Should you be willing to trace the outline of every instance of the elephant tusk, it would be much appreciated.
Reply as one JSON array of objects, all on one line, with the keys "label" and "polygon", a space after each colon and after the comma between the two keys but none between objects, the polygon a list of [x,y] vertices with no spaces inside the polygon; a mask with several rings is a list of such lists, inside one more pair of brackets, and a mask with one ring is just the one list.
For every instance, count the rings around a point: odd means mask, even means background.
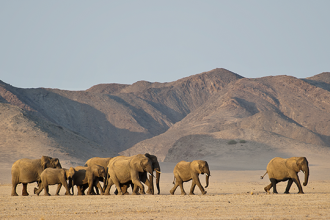
[{"label": "elephant tusk", "polygon": [[156,172],[161,174],[161,172],[157,170],[156,171]]},{"label": "elephant tusk", "polygon": [[155,176],[147,172],[147,176],[149,177],[150,176],[154,176],[152,177],[157,178]]}]

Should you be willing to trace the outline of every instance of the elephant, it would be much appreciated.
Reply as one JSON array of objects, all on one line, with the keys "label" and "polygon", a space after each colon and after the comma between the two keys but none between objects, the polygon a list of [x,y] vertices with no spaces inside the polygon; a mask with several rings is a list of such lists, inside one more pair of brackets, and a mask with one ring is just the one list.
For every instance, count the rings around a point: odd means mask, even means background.
[{"label": "elephant", "polygon": [[40,181],[40,175],[44,169],[49,168],[62,168],[59,159],[46,156],[42,156],[41,159],[31,159],[25,158],[17,160],[12,166],[11,170],[12,178],[12,189],[11,196],[19,196],[16,192],[16,188],[19,183],[23,184],[22,194],[23,196],[27,196],[29,195],[27,191],[27,184]]},{"label": "elephant", "polygon": [[[152,162],[152,170],[156,172],[156,185],[158,192],[157,194],[160,194],[160,186],[159,188],[160,176],[161,172],[159,163],[156,156],[155,155],[151,155],[148,153],[146,153],[145,156],[149,158]],[[149,175],[149,180],[148,177],[146,170],[145,172],[139,173],[139,178],[141,182],[148,186],[148,190],[145,192],[149,194],[154,194],[154,192],[153,175]],[[125,184],[121,187],[123,194],[126,194],[127,192],[127,188],[130,186],[128,185],[132,185],[132,189],[134,186],[131,181],[130,183]],[[117,191],[117,189],[115,193],[116,195]]]},{"label": "elephant", "polygon": [[118,191],[118,195],[123,195],[123,191],[121,189],[122,184],[126,184],[131,181],[134,185],[134,188],[132,194],[137,196],[138,186],[141,190],[141,194],[145,194],[144,187],[141,183],[139,177],[139,173],[147,172],[152,175],[153,170],[152,167],[152,162],[149,158],[142,154],[136,155],[131,157],[121,156],[114,157],[110,162],[108,166],[108,184],[105,192],[106,196],[110,194],[110,189],[113,184],[115,184]]},{"label": "elephant", "polygon": [[186,195],[186,193],[184,190],[183,186],[183,182],[186,182],[192,180],[192,184],[191,186],[189,195],[194,195],[194,189],[196,185],[198,186],[203,195],[207,193],[202,186],[199,179],[199,174],[206,174],[206,184],[205,188],[207,188],[209,184],[209,180],[210,172],[209,167],[207,162],[202,160],[195,160],[191,162],[181,161],[177,163],[173,171],[174,175],[174,179],[173,184],[175,184],[173,188],[169,191],[172,196],[179,185],[181,189],[181,195]]},{"label": "elephant", "polygon": [[40,177],[41,179],[39,183],[39,188],[34,188],[34,193],[38,195],[38,197],[40,193],[44,188],[44,195],[46,196],[50,196],[49,191],[48,185],[53,185],[58,184],[57,190],[56,191],[56,195],[58,195],[62,185],[65,187],[66,191],[65,195],[71,195],[67,182],[67,180],[71,181],[71,179],[75,173],[75,172],[74,168],[70,167],[70,169],[66,169],[62,168],[63,169],[53,168],[47,168],[41,173]]},{"label": "elephant", "polygon": [[[107,169],[109,162],[112,158],[113,157],[103,158],[97,157],[93,157],[86,161],[85,166],[85,167],[89,167],[93,165],[97,165],[102,166],[105,170],[106,174],[107,173]],[[106,180],[105,182],[103,177],[102,179],[100,176],[99,181],[104,182],[103,187],[103,192],[106,188]],[[97,194],[99,194],[99,191],[97,187],[95,186],[94,185],[96,193]]]},{"label": "elephant", "polygon": [[106,176],[105,168],[99,165],[93,165],[89,167],[80,166],[74,167],[75,173],[72,178],[72,181],[69,182],[69,186],[70,190],[72,187],[72,194],[74,194],[73,186],[76,185],[78,190],[78,195],[84,195],[84,190],[88,187],[87,195],[91,195],[92,193],[93,184],[94,184],[98,187],[101,192],[101,194],[103,194],[103,190],[99,182],[99,178],[105,178]]},{"label": "elephant", "polygon": [[267,193],[273,186],[273,193],[278,193],[276,189],[276,185],[278,182],[287,181],[288,179],[288,183],[284,193],[288,194],[291,186],[294,181],[299,189],[298,193],[303,194],[302,187],[297,173],[301,171],[305,174],[305,179],[303,185],[306,186],[308,182],[309,174],[309,169],[308,162],[306,157],[293,157],[286,159],[278,157],[274,157],[268,164],[266,173],[260,178],[262,179],[268,173],[269,178],[271,183],[264,188]]}]

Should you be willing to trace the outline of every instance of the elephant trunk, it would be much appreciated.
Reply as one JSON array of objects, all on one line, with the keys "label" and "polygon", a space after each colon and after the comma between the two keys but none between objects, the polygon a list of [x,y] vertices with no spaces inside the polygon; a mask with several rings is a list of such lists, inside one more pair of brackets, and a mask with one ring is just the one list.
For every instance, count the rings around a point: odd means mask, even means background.
[{"label": "elephant trunk", "polygon": [[207,188],[209,184],[209,178],[210,174],[208,171],[206,174],[206,184],[205,188]]},{"label": "elephant trunk", "polygon": [[69,177],[69,186],[68,187],[70,192],[71,187],[72,189],[72,195],[74,195],[74,181],[72,177]]},{"label": "elephant trunk", "polygon": [[156,185],[158,192],[159,195],[160,193],[160,189],[159,185],[160,179],[160,169],[156,170]]},{"label": "elephant trunk", "polygon": [[308,166],[305,170],[304,168],[305,178],[303,185],[306,186],[308,184],[309,174],[309,168]]}]

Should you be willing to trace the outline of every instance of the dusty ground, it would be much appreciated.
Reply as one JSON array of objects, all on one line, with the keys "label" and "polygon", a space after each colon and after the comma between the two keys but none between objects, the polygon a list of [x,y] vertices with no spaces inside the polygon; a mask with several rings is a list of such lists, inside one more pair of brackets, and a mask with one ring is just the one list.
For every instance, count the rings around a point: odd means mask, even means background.
[{"label": "dusty ground", "polygon": [[[37,185],[34,183],[29,185],[28,189],[30,196],[24,197],[20,196],[16,197],[10,197],[11,184],[0,184],[0,219],[100,219],[226,219],[330,219],[330,175],[324,176],[326,170],[318,167],[310,167],[311,174],[309,184],[304,189],[305,195],[297,194],[297,187],[292,184],[291,194],[283,194],[287,183],[278,184],[279,194],[267,194],[262,190],[269,182],[268,178],[261,180],[260,175],[264,174],[265,170],[233,171],[211,170],[210,184],[205,195],[201,195],[199,189],[195,189],[196,196],[181,196],[178,188],[175,195],[170,195],[168,191],[172,188],[173,175],[171,171],[173,165],[167,163],[168,167],[163,168],[163,173],[161,177],[161,195],[117,196],[113,195],[113,188],[110,196],[63,196],[65,191],[62,187],[61,196],[44,197],[42,192],[39,196],[33,195],[33,188]],[[188,193],[191,182],[183,184]],[[205,186],[205,176],[201,175],[201,183]],[[54,194],[56,188],[51,186],[50,193]],[[21,195],[21,185],[16,192]],[[300,174],[300,180],[304,175]]]}]

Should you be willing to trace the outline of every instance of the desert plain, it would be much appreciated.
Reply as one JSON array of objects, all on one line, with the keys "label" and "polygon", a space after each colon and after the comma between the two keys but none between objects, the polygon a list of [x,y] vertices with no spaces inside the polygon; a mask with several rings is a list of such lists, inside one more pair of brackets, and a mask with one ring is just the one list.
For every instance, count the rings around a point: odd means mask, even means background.
[{"label": "desert plain", "polygon": [[[180,188],[176,190],[175,195],[170,195],[169,191],[173,186],[173,170],[175,163],[165,163],[161,163],[162,173],[160,183],[161,190],[160,195],[131,195],[117,196],[113,194],[114,186],[111,190],[111,195],[64,196],[65,188],[61,189],[60,196],[54,196],[56,187],[50,186],[50,197],[44,196],[43,190],[39,196],[33,195],[33,189],[38,184],[34,183],[28,185],[28,191],[30,195],[25,197],[21,196],[14,197],[10,196],[11,184],[0,184],[0,219],[129,219],[330,219],[330,180],[329,175],[325,175],[328,169],[324,166],[310,165],[310,176],[308,185],[303,188],[305,194],[299,194],[295,184],[291,186],[290,194],[284,194],[286,182],[277,184],[278,194],[266,193],[263,188],[270,182],[267,175],[263,180],[259,177],[264,174],[266,170],[228,170],[212,169],[212,164],[210,164],[211,173],[209,186],[206,195],[202,195],[196,186],[194,195],[180,195]],[[191,182],[186,182],[184,186],[186,192],[189,192]],[[205,175],[200,175],[201,184],[205,187]],[[17,191],[20,196],[22,186],[18,185]],[[300,171],[299,176],[302,181],[304,176]],[[2,180],[2,182],[10,182],[10,180]]]}]

